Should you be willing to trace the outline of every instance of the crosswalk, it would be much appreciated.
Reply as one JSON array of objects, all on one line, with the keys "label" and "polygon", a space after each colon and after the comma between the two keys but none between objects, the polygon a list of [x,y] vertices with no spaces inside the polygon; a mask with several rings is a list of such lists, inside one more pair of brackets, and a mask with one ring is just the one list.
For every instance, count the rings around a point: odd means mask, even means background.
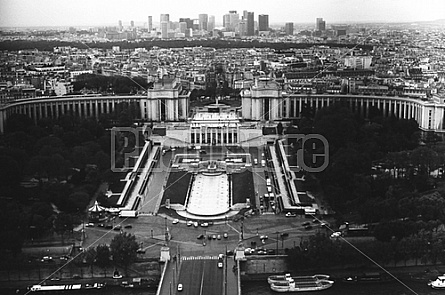
[{"label": "crosswalk", "polygon": [[212,255],[214,256],[208,255],[206,256],[183,256],[182,255],[181,260],[217,260],[218,258],[218,256]]}]

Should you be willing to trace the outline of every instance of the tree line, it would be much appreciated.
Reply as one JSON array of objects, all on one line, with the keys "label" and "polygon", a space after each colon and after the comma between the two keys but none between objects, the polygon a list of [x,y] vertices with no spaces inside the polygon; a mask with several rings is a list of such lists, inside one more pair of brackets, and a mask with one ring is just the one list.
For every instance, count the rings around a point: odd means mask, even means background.
[{"label": "tree line", "polygon": [[154,47],[169,48],[198,47],[209,47],[218,49],[225,48],[269,48],[278,50],[297,49],[304,49],[316,46],[325,46],[341,48],[361,48],[367,51],[373,50],[371,45],[355,44],[331,43],[305,43],[283,42],[271,43],[273,42],[261,42],[258,40],[252,40],[232,39],[228,40],[222,39],[194,40],[174,39],[176,40],[164,40],[154,39],[152,40],[130,41],[91,42],[86,43],[72,41],[74,42],[51,40],[41,40],[37,41],[21,40],[7,40],[0,42],[0,50],[16,51],[21,50],[29,50],[36,49],[40,51],[53,51],[53,48],[67,46],[83,49],[91,48],[110,49],[114,46],[118,46],[122,49],[126,49],[145,48],[150,49]]},{"label": "tree line", "polygon": [[[0,249],[6,250],[0,252],[18,254],[24,242],[49,237],[58,234],[64,243],[66,235],[72,236],[73,228],[83,220],[88,204],[102,182],[113,182],[117,176],[110,170],[111,152],[123,150],[123,140],[116,140],[115,145],[111,146],[111,134],[109,128],[116,126],[129,126],[134,122],[137,111],[131,104],[122,103],[117,105],[114,113],[101,115],[99,119],[83,119],[69,115],[65,115],[58,118],[47,118],[39,120],[36,125],[28,116],[20,114],[12,114],[5,123],[5,133],[0,136],[0,176],[0,197],[3,201],[0,210],[0,232],[9,237],[0,241]],[[116,157],[116,162],[122,163],[123,159]]]}]

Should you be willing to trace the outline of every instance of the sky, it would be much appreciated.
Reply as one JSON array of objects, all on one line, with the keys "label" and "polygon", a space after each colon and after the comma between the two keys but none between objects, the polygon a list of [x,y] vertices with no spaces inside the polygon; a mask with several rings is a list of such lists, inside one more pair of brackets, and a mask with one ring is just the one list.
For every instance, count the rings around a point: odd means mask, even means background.
[{"label": "sky", "polygon": [[126,27],[133,20],[137,26],[146,23],[149,15],[153,16],[153,24],[159,23],[161,13],[170,14],[170,21],[178,21],[180,17],[196,18],[202,13],[215,16],[217,25],[222,23],[223,15],[234,9],[241,15],[244,10],[253,11],[257,21],[259,14],[269,14],[269,24],[290,22],[297,23],[315,23],[315,19],[319,17],[323,18],[327,24],[332,23],[367,22],[400,22],[431,21],[439,19],[445,19],[445,0],[220,0],[216,1],[212,0],[0,0],[0,27],[31,27],[38,26],[42,27],[51,26],[107,26],[117,25],[120,19]]}]

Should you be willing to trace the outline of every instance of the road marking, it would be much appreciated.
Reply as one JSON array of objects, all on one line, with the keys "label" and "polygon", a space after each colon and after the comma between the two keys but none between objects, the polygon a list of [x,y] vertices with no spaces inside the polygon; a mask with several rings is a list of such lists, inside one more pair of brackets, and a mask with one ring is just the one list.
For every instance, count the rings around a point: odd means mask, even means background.
[{"label": "road marking", "polygon": [[227,224],[230,228],[231,228],[236,232],[239,234],[241,232],[239,231],[232,226],[233,225]]},{"label": "road marking", "polygon": [[218,256],[212,256],[209,255],[205,256],[182,256],[181,258],[183,261],[188,260],[218,260]]}]

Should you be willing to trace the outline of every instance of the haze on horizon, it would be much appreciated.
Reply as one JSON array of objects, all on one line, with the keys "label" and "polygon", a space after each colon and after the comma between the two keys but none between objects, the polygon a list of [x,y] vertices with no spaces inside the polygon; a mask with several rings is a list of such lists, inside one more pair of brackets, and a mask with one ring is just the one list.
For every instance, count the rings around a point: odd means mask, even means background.
[{"label": "haze on horizon", "polygon": [[153,17],[153,24],[158,24],[161,13],[170,14],[170,21],[178,21],[181,16],[196,19],[202,13],[215,16],[216,24],[221,26],[223,16],[230,10],[236,10],[241,16],[244,10],[254,12],[256,22],[259,14],[269,14],[269,24],[290,22],[297,23],[315,23],[315,18],[322,17],[328,25],[334,23],[367,22],[385,22],[389,23],[400,22],[431,21],[445,18],[445,0],[439,0],[286,0],[276,0],[272,1],[256,0],[228,0],[220,1],[198,0],[170,0],[162,2],[150,0],[6,0],[0,0],[0,27],[33,27],[96,26],[116,26],[121,19],[124,26],[128,26],[131,20],[140,26],[146,23],[149,15]]}]

